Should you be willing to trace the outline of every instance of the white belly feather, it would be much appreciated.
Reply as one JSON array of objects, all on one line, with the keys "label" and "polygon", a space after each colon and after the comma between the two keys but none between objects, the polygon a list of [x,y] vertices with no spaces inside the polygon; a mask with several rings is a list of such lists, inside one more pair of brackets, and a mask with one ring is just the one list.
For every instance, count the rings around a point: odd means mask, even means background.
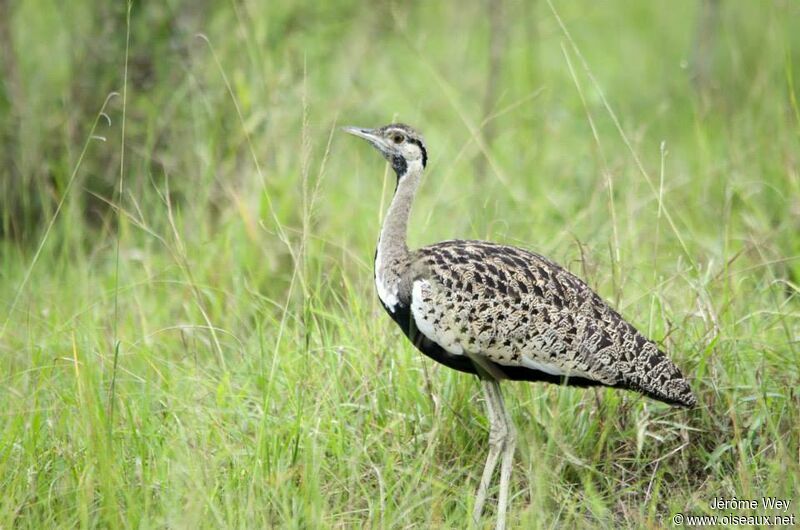
[{"label": "white belly feather", "polygon": [[414,282],[412,289],[411,312],[418,330],[430,340],[438,344],[446,351],[452,354],[462,355],[464,351],[454,331],[451,320],[447,315],[442,314],[441,308],[432,296],[430,283],[426,280],[419,280]]},{"label": "white belly feather", "polygon": [[550,362],[542,352],[544,343],[515,344],[508,346],[497,344],[485,344],[481,338],[473,341],[470,334],[474,332],[470,326],[457,321],[457,314],[446,314],[443,308],[446,304],[444,300],[439,299],[435,290],[428,280],[421,279],[413,282],[411,301],[411,313],[417,328],[428,339],[438,344],[446,351],[455,355],[465,355],[464,344],[472,343],[478,346],[472,354],[481,355],[501,366],[519,366],[557,376],[574,376],[589,377],[584,372],[571,366]]}]

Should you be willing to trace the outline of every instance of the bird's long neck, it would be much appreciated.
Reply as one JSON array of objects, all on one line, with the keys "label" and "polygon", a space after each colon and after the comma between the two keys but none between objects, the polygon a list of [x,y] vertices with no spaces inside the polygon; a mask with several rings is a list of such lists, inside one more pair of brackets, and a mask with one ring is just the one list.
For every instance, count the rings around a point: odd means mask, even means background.
[{"label": "bird's long neck", "polygon": [[404,175],[398,176],[398,182],[396,190],[383,222],[377,250],[387,256],[408,253],[407,242],[407,230],[410,213],[415,195],[421,179],[422,168],[420,164],[413,164],[408,166]]},{"label": "bird's long neck", "polygon": [[409,252],[407,244],[407,235],[408,223],[413,202],[417,189],[420,183],[423,168],[421,162],[415,161],[407,165],[405,173],[398,176],[398,182],[396,190],[383,222],[377,248],[375,266],[375,275],[380,297],[390,310],[397,301],[400,279],[409,261]]}]

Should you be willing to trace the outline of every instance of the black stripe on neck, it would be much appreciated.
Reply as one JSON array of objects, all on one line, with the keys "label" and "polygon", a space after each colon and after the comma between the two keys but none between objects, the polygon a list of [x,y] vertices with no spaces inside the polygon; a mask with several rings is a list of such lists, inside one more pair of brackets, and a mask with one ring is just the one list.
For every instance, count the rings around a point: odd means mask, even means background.
[{"label": "black stripe on neck", "polygon": [[422,155],[422,162],[423,168],[426,167],[427,161],[427,152],[425,147],[421,141],[415,138],[408,137],[408,141],[416,145],[420,148]]},{"label": "black stripe on neck", "polygon": [[393,168],[397,175],[398,179],[402,177],[407,171],[408,165],[404,157],[398,155],[394,155],[391,159],[392,168]]}]

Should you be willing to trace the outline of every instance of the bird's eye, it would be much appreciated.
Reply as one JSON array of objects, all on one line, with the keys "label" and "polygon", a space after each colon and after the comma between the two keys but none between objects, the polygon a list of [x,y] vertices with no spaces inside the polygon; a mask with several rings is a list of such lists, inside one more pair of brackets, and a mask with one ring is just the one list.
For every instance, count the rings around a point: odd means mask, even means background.
[{"label": "bird's eye", "polygon": [[399,134],[394,134],[392,137],[392,141],[397,144],[398,144],[402,143],[404,139],[403,135]]}]

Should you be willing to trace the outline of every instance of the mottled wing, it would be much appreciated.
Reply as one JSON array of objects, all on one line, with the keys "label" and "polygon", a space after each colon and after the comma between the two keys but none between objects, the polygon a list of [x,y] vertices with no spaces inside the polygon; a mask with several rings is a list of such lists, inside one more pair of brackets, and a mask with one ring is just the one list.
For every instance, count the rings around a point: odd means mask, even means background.
[{"label": "mottled wing", "polygon": [[480,355],[495,365],[511,379],[552,379],[633,389],[663,401],[690,406],[694,404],[694,396],[677,367],[651,342],[627,322],[577,277],[544,257],[518,248],[476,241],[453,240],[422,248],[415,253],[411,269],[411,312],[415,325],[423,335],[453,355]]}]

